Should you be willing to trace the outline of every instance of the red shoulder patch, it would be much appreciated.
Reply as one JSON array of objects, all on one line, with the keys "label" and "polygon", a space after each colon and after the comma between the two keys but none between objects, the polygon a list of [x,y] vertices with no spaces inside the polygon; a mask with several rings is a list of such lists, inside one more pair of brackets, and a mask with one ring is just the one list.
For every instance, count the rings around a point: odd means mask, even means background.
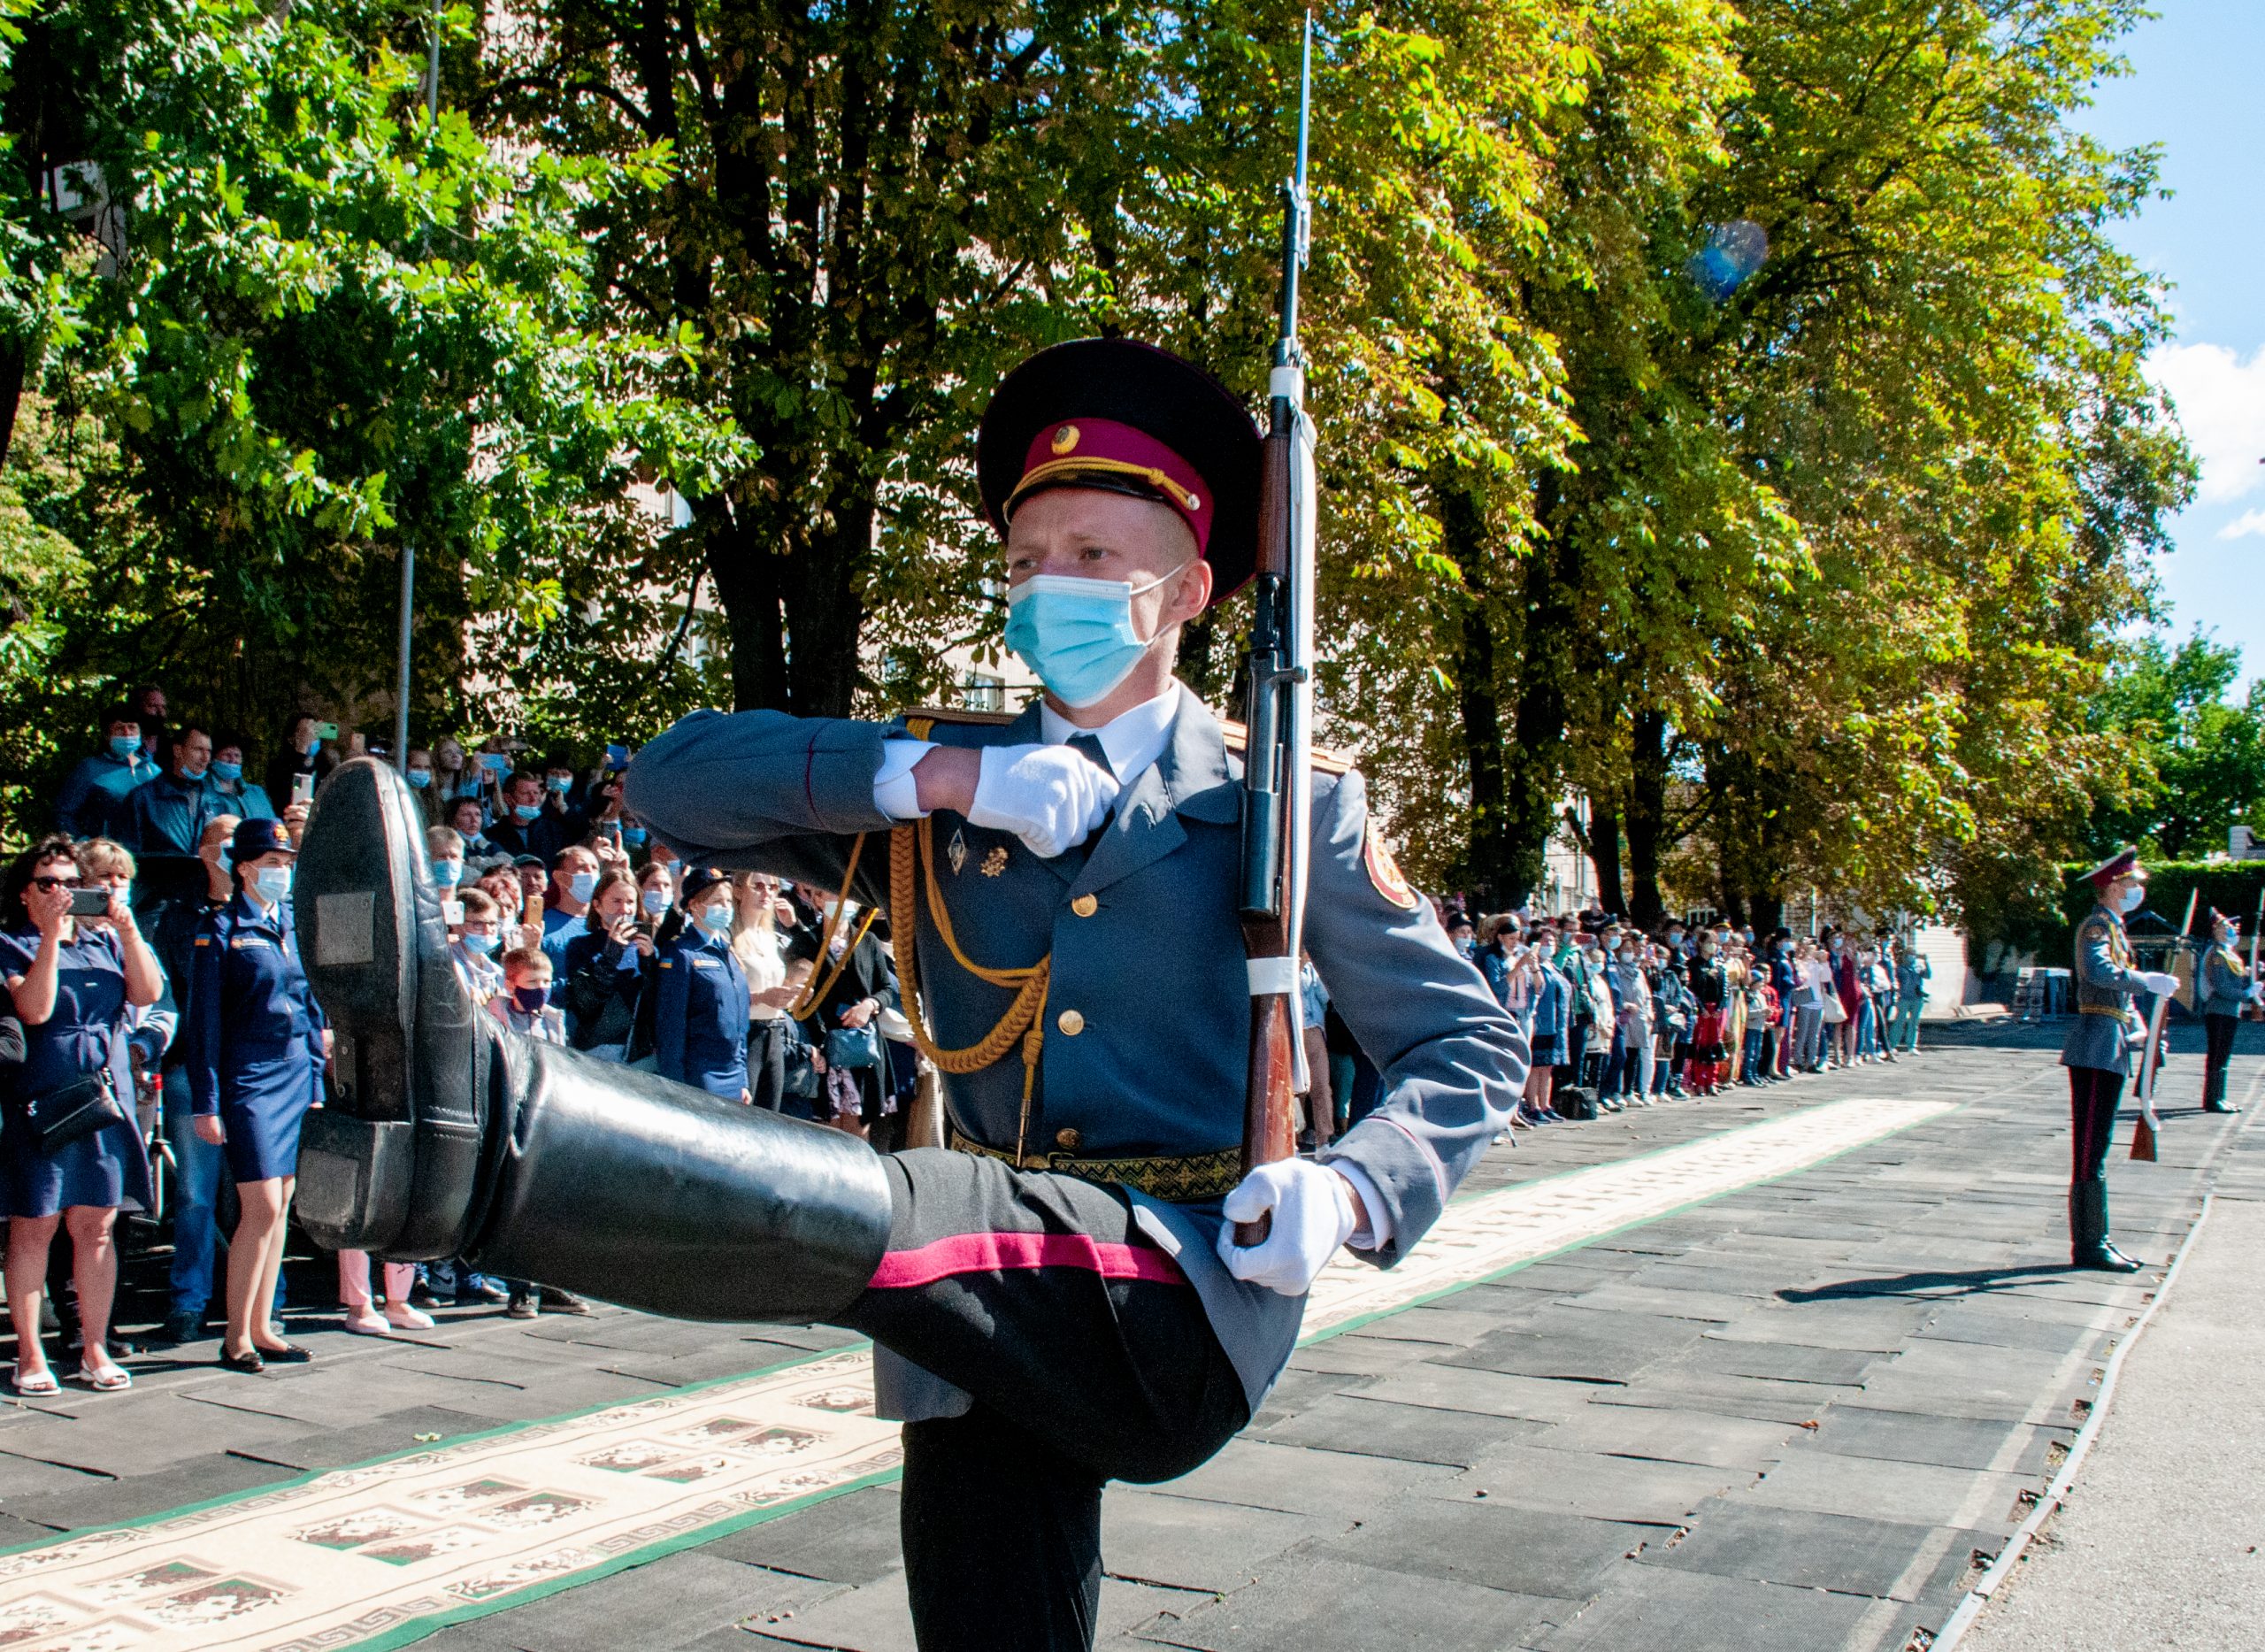
[{"label": "red shoulder patch", "polygon": [[1374,825],[1371,823],[1366,828],[1363,853],[1363,863],[1374,887],[1393,905],[1404,911],[1415,911],[1420,903],[1419,897],[1408,882]]}]

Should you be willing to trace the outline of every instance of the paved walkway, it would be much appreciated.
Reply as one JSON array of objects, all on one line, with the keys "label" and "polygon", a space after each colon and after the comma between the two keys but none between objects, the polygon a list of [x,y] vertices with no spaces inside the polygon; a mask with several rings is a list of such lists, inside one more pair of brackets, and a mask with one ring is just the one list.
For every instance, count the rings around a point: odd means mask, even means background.
[{"label": "paved walkway", "polygon": [[[1900,1647],[1941,1620],[2074,1432],[2100,1348],[2138,1310],[2149,1276],[2114,1282],[2060,1268],[2066,1092],[2038,1034],[2005,1029],[1917,1062],[1546,1133],[1493,1156],[1474,1178],[1463,1259],[1424,1291],[1585,1238],[1582,1248],[1415,1307],[1371,1300],[1317,1314],[1355,1327],[1308,1346],[1246,1435],[1185,1481],[1109,1493],[1104,1640],[1119,1648],[1610,1647]],[[133,1396],[66,1400],[0,1413],[0,1544],[22,1543],[430,1444],[506,1423],[658,1398],[845,1341],[827,1333],[687,1325],[613,1312],[525,1324],[472,1314],[411,1343],[318,1335],[319,1365],[254,1380],[214,1372],[197,1348],[144,1368]],[[564,1652],[587,1646],[909,1648],[890,1486],[878,1484],[439,1634],[429,1647]],[[2232,1137],[2224,1121],[2174,1116],[2161,1165],[2116,1165],[2118,1233],[2146,1255],[2167,1256]],[[200,1645],[277,1646],[251,1614]],[[1355,1295],[1396,1276],[1358,1274],[1336,1289]],[[1902,1123],[1833,1134],[1831,1119]],[[2253,1087],[2261,1064],[2246,1054],[2236,1087]],[[42,1633],[40,1652],[83,1641]]]}]

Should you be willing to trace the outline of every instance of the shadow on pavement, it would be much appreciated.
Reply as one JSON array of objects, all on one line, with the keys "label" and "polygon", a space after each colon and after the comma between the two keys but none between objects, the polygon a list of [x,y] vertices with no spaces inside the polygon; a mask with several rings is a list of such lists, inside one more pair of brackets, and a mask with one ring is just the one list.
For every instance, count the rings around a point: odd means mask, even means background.
[{"label": "shadow on pavement", "polygon": [[1871,1279],[1849,1279],[1806,1289],[1785,1289],[1776,1293],[1781,1301],[1795,1303],[1907,1295],[1962,1295],[2012,1288],[2030,1280],[2055,1278],[2082,1272],[2069,1264],[2063,1264],[1952,1272],[1922,1272]]}]

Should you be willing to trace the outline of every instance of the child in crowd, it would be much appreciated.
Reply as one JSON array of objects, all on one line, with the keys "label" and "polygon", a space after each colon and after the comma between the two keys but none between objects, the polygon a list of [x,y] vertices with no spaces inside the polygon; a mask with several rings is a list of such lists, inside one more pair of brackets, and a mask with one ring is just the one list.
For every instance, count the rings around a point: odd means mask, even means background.
[{"label": "child in crowd", "polygon": [[566,1039],[563,1012],[549,1004],[553,972],[552,964],[538,947],[521,946],[509,952],[503,960],[504,991],[488,1001],[488,1009],[509,1028],[529,1037],[564,1046]]}]

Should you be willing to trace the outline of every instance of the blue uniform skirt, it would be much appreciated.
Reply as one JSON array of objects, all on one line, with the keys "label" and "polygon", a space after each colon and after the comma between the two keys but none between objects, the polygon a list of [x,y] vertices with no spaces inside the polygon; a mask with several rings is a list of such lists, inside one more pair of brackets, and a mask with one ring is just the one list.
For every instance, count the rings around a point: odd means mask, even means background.
[{"label": "blue uniform skirt", "polygon": [[132,1120],[121,1120],[49,1154],[38,1147],[27,1119],[12,1106],[0,1130],[0,1215],[29,1218],[53,1216],[73,1206],[149,1210],[156,1206],[149,1160]]},{"label": "blue uniform skirt", "polygon": [[315,1099],[315,1072],[304,1052],[269,1059],[238,1062],[220,1100],[219,1113],[225,1130],[225,1151],[232,1179],[239,1183],[295,1176],[302,1121]]}]

